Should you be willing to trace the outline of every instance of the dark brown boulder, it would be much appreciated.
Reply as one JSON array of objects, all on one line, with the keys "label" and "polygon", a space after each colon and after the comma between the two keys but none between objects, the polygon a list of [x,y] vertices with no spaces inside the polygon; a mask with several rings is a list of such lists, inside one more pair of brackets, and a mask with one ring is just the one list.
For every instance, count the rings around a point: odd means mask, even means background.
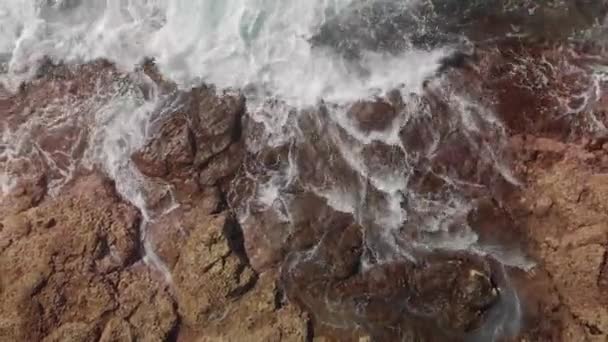
[{"label": "dark brown boulder", "polygon": [[421,338],[429,336],[462,337],[482,325],[484,313],[496,303],[499,295],[490,267],[486,262],[462,255],[429,256],[416,263],[407,260],[391,262],[384,264],[363,264],[365,249],[361,227],[354,223],[344,228],[329,226],[327,232],[313,249],[303,252],[290,254],[282,270],[282,280],[289,298],[300,304],[313,314],[318,324],[324,324],[348,330],[360,326],[368,333],[379,338],[387,339],[404,338],[403,331]]},{"label": "dark brown boulder", "polygon": [[397,114],[397,110],[390,104],[380,99],[373,101],[361,101],[356,103],[349,109],[348,114],[355,123],[359,129],[365,132],[378,131],[382,131],[390,127]]},{"label": "dark brown boulder", "polygon": [[241,120],[246,108],[243,96],[226,93],[216,93],[215,89],[203,86],[187,92],[174,91],[168,95],[167,106],[172,106],[179,109],[162,114],[155,122],[150,131],[148,141],[140,150],[133,154],[132,159],[135,164],[144,175],[161,179],[174,185],[179,200],[185,200],[207,186],[215,185],[220,181],[229,178],[241,164],[241,153],[242,147],[239,143],[241,135]]}]

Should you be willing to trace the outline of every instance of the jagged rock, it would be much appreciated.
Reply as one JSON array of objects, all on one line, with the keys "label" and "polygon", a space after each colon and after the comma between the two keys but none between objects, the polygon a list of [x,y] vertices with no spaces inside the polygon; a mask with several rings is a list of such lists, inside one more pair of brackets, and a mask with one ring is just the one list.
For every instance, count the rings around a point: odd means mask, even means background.
[{"label": "jagged rock", "polygon": [[208,188],[199,195],[193,206],[183,205],[167,214],[157,219],[148,229],[151,241],[155,251],[162,259],[169,269],[173,269],[178,261],[182,248],[187,242],[191,232],[197,224],[216,213],[220,207],[221,201],[221,192],[216,188]]},{"label": "jagged rock", "polygon": [[[232,229],[231,225],[235,224],[225,213],[215,217],[209,217],[200,221],[194,226],[186,243],[183,247],[173,271],[180,314],[186,324],[196,327],[203,327],[205,323],[223,317],[230,301],[253,286],[256,280],[256,275],[241,258],[232,251],[230,237],[225,235]],[[192,272],[195,268],[198,272]]]},{"label": "jagged rock", "polygon": [[12,242],[0,252],[0,269],[3,275],[0,281],[0,303],[3,314],[0,325],[0,340],[73,340],[82,341],[97,340],[107,318],[119,316],[128,320],[133,327],[134,335],[149,339],[164,340],[177,321],[172,299],[159,283],[146,275],[146,270],[125,272],[138,259],[139,247],[139,213],[131,206],[123,202],[114,191],[113,184],[99,175],[94,174],[79,179],[59,197],[46,199],[38,206],[15,215],[2,218],[2,232]]},{"label": "jagged rock", "polygon": [[181,104],[178,111],[165,114],[152,128],[147,144],[133,154],[132,159],[142,173],[150,177],[160,178],[174,185],[179,198],[185,198],[196,193],[206,186],[215,184],[219,180],[229,177],[240,164],[240,148],[238,143],[241,133],[241,122],[245,109],[245,104],[242,96],[225,93],[216,93],[215,89],[202,86],[187,93],[177,93],[175,101]]},{"label": "jagged rock", "polygon": [[238,340],[261,341],[302,341],[307,339],[311,334],[308,315],[302,312],[290,304],[278,302],[276,298],[280,298],[280,291],[276,284],[276,275],[272,273],[266,273],[261,275],[256,287],[239,299],[239,305],[232,305],[225,315],[224,319],[217,321],[203,329],[197,341]]},{"label": "jagged rock", "polygon": [[[562,340],[589,338],[605,339],[608,334],[608,314],[604,292],[601,287],[602,268],[605,263],[606,247],[608,240],[608,227],[605,223],[606,199],[608,195],[608,179],[603,173],[595,173],[583,157],[586,152],[580,147],[566,145],[566,149],[562,155],[562,160],[548,167],[541,161],[533,161],[528,163],[527,173],[528,185],[523,191],[516,207],[520,208],[518,220],[534,244],[530,251],[542,262],[542,266],[550,276],[550,281],[566,310],[565,326],[560,332]],[[552,203],[543,207],[543,215],[538,215],[537,208],[545,202]],[[576,335],[570,335],[575,328],[579,331]]]},{"label": "jagged rock", "polygon": [[190,208],[179,209],[162,218],[150,230],[158,232],[153,239],[159,247],[157,251],[169,268],[175,288],[178,308],[184,324],[194,329],[201,329],[214,320],[221,319],[230,308],[232,302],[248,291],[256,283],[257,275],[249,266],[242,245],[242,237],[237,223],[229,212],[216,213],[218,201],[218,192],[209,192],[205,197]]},{"label": "jagged rock", "polygon": [[461,337],[482,324],[484,313],[498,300],[498,294],[488,265],[463,256],[431,257],[426,260],[421,260],[419,265],[406,260],[398,262],[368,266],[364,271],[360,269],[361,257],[364,250],[361,227],[353,224],[345,228],[332,227],[312,251],[290,254],[282,270],[282,279],[289,298],[308,309],[320,323],[348,330],[360,326],[377,338],[387,339],[406,338],[401,331],[411,334],[410,338],[421,338],[430,336]]},{"label": "jagged rock", "polygon": [[86,342],[93,342],[97,340],[97,333],[95,327],[84,323],[66,323],[61,326],[54,331],[43,339],[44,342],[59,342],[63,341]]},{"label": "jagged rock", "polygon": [[174,284],[178,308],[182,321],[179,333],[180,338],[189,341],[233,340],[237,339],[280,341],[278,340],[296,341],[303,340],[308,334],[308,319],[306,315],[288,304],[280,305],[276,302],[279,290],[275,283],[276,275],[269,273],[263,274],[258,282],[258,274],[249,266],[244,252],[243,239],[237,223],[228,211],[217,213],[219,201],[219,193],[217,188],[208,188],[192,206],[184,205],[155,222],[151,229],[158,254],[168,266]]},{"label": "jagged rock", "polygon": [[199,183],[202,186],[213,186],[218,185],[219,182],[230,177],[235,174],[239,167],[241,166],[243,158],[243,147],[239,144],[232,144],[225,152],[210,159],[205,167],[201,171],[199,174]]},{"label": "jagged rock", "polygon": [[[167,291],[163,288],[158,279],[154,279],[150,274],[144,271],[124,272],[117,286],[119,294],[118,301],[120,305],[115,316],[121,317],[129,323],[134,340],[155,341],[165,341],[176,327],[178,319],[174,301]],[[128,335],[126,329],[121,335]]]}]

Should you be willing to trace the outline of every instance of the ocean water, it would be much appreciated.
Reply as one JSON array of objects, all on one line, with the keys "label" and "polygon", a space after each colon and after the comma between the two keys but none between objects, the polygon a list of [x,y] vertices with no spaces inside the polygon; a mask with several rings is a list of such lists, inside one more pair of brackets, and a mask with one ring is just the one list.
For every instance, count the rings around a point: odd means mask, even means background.
[{"label": "ocean water", "polygon": [[[331,101],[345,101],[366,96],[371,90],[380,91],[404,84],[417,88],[423,79],[436,69],[436,64],[446,51],[406,51],[397,56],[388,56],[370,51],[364,56],[360,67],[368,71],[364,78],[354,72],[344,61],[332,55],[331,51],[312,48],[310,41],[322,24],[344,11],[354,0],[277,1],[269,0],[184,1],[156,0],[104,0],[92,2],[73,0],[42,1],[38,0],[5,0],[0,5],[0,54],[6,61],[8,70],[15,75],[25,75],[33,69],[41,56],[50,56],[57,60],[79,62],[100,58],[107,58],[128,69],[140,62],[145,57],[154,57],[164,74],[185,87],[202,81],[226,88],[258,87],[293,104],[313,104],[320,99]],[[405,6],[413,6],[414,0],[400,2]]]}]

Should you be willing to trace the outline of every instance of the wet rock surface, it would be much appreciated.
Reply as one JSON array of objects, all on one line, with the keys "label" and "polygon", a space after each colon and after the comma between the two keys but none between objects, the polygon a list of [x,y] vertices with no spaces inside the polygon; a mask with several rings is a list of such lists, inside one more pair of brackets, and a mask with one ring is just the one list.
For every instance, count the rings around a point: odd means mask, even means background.
[{"label": "wet rock surface", "polygon": [[[498,299],[498,289],[491,279],[488,264],[457,256],[430,257],[423,263],[417,264],[405,261],[370,266],[362,270],[359,259],[363,251],[360,227],[351,225],[345,228],[334,227],[324,236],[315,251],[290,255],[283,267],[282,279],[285,285],[289,298],[315,313],[315,317],[319,322],[346,330],[360,328],[375,339],[385,340],[431,338],[443,338],[458,339],[478,328],[484,314]],[[433,334],[431,329],[439,329]]]},{"label": "wet rock surface", "polygon": [[217,94],[213,88],[203,87],[186,92],[180,92],[175,89],[166,96],[166,107],[174,106],[178,109],[161,114],[161,116],[151,127],[150,137],[147,144],[133,155],[132,159],[140,171],[146,176],[160,178],[172,184],[175,188],[177,197],[184,197],[197,192],[206,187],[215,185],[231,176],[240,166],[240,152],[242,148],[239,144],[242,117],[245,111],[244,98],[237,94]]},{"label": "wet rock surface", "polygon": [[[81,111],[95,111],[82,103],[89,93],[102,91],[91,84],[126,84],[127,93],[160,97],[146,135],[130,159],[143,178],[148,209],[141,212],[118,195],[114,186],[101,171],[87,171],[81,163],[90,147],[87,116],[58,130],[35,128],[31,133],[41,153],[25,151],[22,161],[2,160],[8,171],[27,175],[0,198],[0,339],[43,341],[284,341],[329,340],[418,341],[521,339],[540,341],[605,340],[608,333],[608,279],[605,198],[608,194],[607,161],[605,81],[596,78],[587,62],[600,60],[602,52],[582,45],[508,39],[477,47],[475,53],[425,83],[424,93],[405,95],[393,92],[344,107],[327,103],[289,115],[295,129],[287,140],[263,146],[264,126],[247,113],[242,95],[201,85],[185,92],[161,77],[150,62],[128,77],[102,62],[71,69],[53,65],[14,95],[0,98],[1,116],[16,130],[40,112],[25,107],[51,107],[52,98],[82,104]],[[455,11],[474,23],[488,8],[432,1],[436,11]],[[586,19],[589,12],[584,1],[572,3]],[[49,111],[45,119],[60,121],[61,113]],[[361,48],[356,45],[344,47],[349,54]],[[548,12],[543,3],[536,11]]]},{"label": "wet rock surface", "polygon": [[90,157],[86,155],[87,149],[98,133],[91,129],[96,121],[103,120],[112,113],[104,113],[104,106],[117,97],[124,96],[136,104],[142,96],[131,75],[118,72],[112,64],[103,61],[82,65],[73,66],[57,65],[47,59],[41,64],[38,74],[32,81],[22,84],[17,91],[0,97],[0,116],[3,121],[5,132],[2,137],[1,161],[3,165],[2,173],[4,177],[19,179],[20,186],[31,187],[25,184],[37,184],[44,183],[49,192],[64,185]]}]

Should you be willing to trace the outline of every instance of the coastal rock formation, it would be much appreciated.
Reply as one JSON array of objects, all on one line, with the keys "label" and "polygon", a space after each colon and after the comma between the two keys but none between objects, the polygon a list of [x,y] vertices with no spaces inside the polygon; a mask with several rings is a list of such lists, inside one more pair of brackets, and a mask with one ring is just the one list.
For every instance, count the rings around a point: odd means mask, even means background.
[{"label": "coastal rock formation", "polygon": [[[150,61],[131,74],[122,73],[109,63],[99,62],[71,67],[43,63],[39,77],[0,99],[0,115],[12,130],[29,132],[16,157],[1,159],[4,173],[19,180],[2,188],[0,203],[0,340],[65,341],[250,341],[366,340],[455,340],[505,338],[551,341],[605,340],[608,335],[608,284],[607,247],[608,150],[605,81],[598,79],[587,63],[603,53],[598,46],[506,39],[484,45],[424,83],[421,94],[402,94],[397,90],[342,107],[329,103],[290,112],[287,119],[294,129],[286,139],[264,145],[264,128],[247,109],[243,95],[202,85],[186,91],[163,79]],[[138,209],[121,197],[101,166],[86,160],[96,150],[96,117],[105,96],[117,88],[140,101],[156,99],[140,141],[111,140],[113,146],[133,148],[125,160],[142,183],[146,205]],[[55,103],[74,108],[75,117],[60,111]],[[438,10],[465,11],[454,3]]]},{"label": "coastal rock formation", "polygon": [[554,337],[559,340],[580,340],[583,336],[590,340],[602,340],[607,338],[608,311],[605,300],[606,290],[606,264],[608,233],[605,217],[606,177],[606,150],[596,149],[582,143],[565,144],[557,140],[528,138],[524,140],[519,136],[515,141],[516,146],[534,154],[520,164],[520,170],[528,181],[524,189],[513,205],[516,222],[523,226],[531,242],[529,250],[539,262],[539,268],[546,271],[550,280],[546,287],[560,299],[543,305],[553,308],[542,313],[542,318],[562,322],[562,328]]},{"label": "coastal rock formation", "polygon": [[177,238],[163,237],[162,242],[171,244],[169,251],[177,252],[173,263],[161,245],[159,253],[170,267],[173,277],[171,284],[166,283],[161,274],[140,262],[139,217],[137,210],[121,201],[114,191],[112,183],[99,175],[82,176],[57,199],[47,198],[37,206],[3,218],[1,228],[0,268],[3,273],[0,295],[3,315],[0,321],[0,337],[7,340],[82,341],[100,341],[165,340],[178,337],[183,341],[251,338],[255,340],[303,340],[309,335],[306,315],[281,299],[281,292],[272,273],[258,275],[249,268],[239,243],[240,239],[233,226],[234,222],[227,212],[215,214],[217,202],[211,199],[187,211],[176,211],[157,223],[165,234],[181,229]]},{"label": "coastal rock formation", "polygon": [[206,187],[217,185],[236,171],[240,165],[240,149],[239,142],[241,131],[241,122],[245,109],[245,104],[242,96],[230,94],[217,94],[213,88],[200,87],[185,93],[174,90],[173,94],[167,95],[166,106],[177,106],[178,110],[163,114],[152,127],[147,144],[133,155],[133,161],[144,175],[163,179],[175,187],[177,196],[184,199]]},{"label": "coastal rock formation", "polygon": [[[3,315],[0,319],[0,339],[12,340],[79,341],[141,341],[239,339],[244,338],[300,341],[310,334],[307,315],[284,301],[274,275],[270,273],[259,275],[250,268],[242,246],[242,237],[233,215],[227,210],[221,189],[235,168],[239,167],[239,134],[243,103],[236,96],[223,100],[207,88],[187,94],[178,93],[175,86],[157,79],[154,71],[146,70],[156,82],[161,95],[200,108],[201,117],[190,117],[194,122],[205,121],[193,127],[192,136],[200,138],[200,146],[180,145],[180,132],[190,132],[187,125],[178,128],[180,114],[172,112],[158,120],[163,141],[155,134],[134,157],[143,173],[150,177],[145,190],[156,203],[166,201],[165,183],[176,185],[187,184],[187,177],[200,173],[201,185],[179,187],[177,194],[182,206],[151,224],[142,225],[141,214],[116,193],[113,183],[99,172],[91,173],[81,161],[90,150],[88,135],[94,117],[83,111],[78,124],[68,131],[83,137],[79,154],[70,154],[71,143],[55,144],[55,140],[41,141],[36,145],[45,152],[52,149],[60,156],[71,155],[68,166],[75,171],[67,174],[54,171],[55,160],[18,150],[19,163],[7,160],[5,164],[13,177],[17,171],[26,175],[10,186],[1,197],[0,268],[3,273],[0,294]],[[110,83],[127,81],[125,75],[117,72],[110,64],[101,63],[72,67],[49,65],[46,74],[3,102],[2,115],[11,122],[23,114],[23,107],[31,106],[42,109],[24,116],[28,121],[16,121],[11,128],[24,129],[25,122],[40,123],[40,114],[61,123],[61,113],[45,110],[53,101],[78,101],[73,93],[62,93],[59,89],[67,83],[75,83],[85,99],[88,84],[100,77]],[[169,280],[158,268],[142,262],[143,253],[142,229],[146,229],[158,254],[171,273]],[[129,78],[146,93],[151,85]],[[53,180],[62,191],[52,194],[48,191]],[[160,172],[162,165],[175,165],[179,167]],[[35,95],[45,89],[57,92],[43,96]],[[183,158],[190,150],[192,159]],[[193,109],[187,113],[200,113]]]},{"label": "coastal rock formation", "polygon": [[79,179],[58,199],[47,198],[37,206],[3,218],[1,228],[0,268],[3,274],[0,285],[1,320],[0,335],[3,340],[30,341],[94,341],[100,338],[110,341],[112,336],[126,336],[142,340],[165,340],[176,326],[177,316],[170,293],[144,266],[138,264],[140,215],[132,206],[123,202],[115,193],[112,184],[101,176],[94,174]]},{"label": "coastal rock formation", "polygon": [[42,182],[49,191],[54,191],[70,180],[86,161],[87,155],[96,152],[89,148],[96,135],[96,122],[107,121],[111,111],[106,107],[112,98],[109,94],[118,89],[120,94],[136,103],[142,95],[130,75],[120,72],[110,63],[102,61],[74,66],[58,65],[46,59],[41,65],[35,79],[23,84],[16,91],[0,97],[0,116],[3,121],[5,131],[2,136],[3,152],[0,161],[3,165],[2,176],[11,179],[18,179],[24,189]]}]

